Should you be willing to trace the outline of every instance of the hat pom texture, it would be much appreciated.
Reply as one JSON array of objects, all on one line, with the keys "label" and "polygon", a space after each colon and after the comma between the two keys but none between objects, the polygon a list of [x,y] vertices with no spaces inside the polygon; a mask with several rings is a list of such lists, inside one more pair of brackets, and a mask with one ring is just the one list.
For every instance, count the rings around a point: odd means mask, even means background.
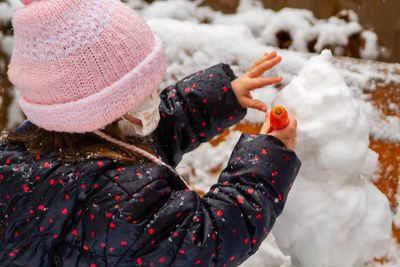
[{"label": "hat pom texture", "polygon": [[47,130],[66,132],[90,132],[102,128],[123,115],[139,103],[155,89],[162,79],[166,66],[163,46],[160,38],[153,34],[142,18],[130,7],[118,0],[20,0],[26,7],[17,11],[12,19],[15,41],[8,74],[11,81],[21,93],[19,104],[26,115],[31,122]]}]

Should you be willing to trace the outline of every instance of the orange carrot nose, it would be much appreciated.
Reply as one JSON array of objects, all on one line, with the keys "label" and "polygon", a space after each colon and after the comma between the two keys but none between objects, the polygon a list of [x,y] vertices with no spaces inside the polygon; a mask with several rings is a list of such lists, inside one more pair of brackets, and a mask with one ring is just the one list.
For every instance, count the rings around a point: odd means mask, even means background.
[{"label": "orange carrot nose", "polygon": [[289,123],[288,113],[285,108],[281,107],[282,106],[278,106],[274,108],[273,108],[270,115],[270,128],[269,132],[273,131],[274,130],[280,130],[285,128]]}]

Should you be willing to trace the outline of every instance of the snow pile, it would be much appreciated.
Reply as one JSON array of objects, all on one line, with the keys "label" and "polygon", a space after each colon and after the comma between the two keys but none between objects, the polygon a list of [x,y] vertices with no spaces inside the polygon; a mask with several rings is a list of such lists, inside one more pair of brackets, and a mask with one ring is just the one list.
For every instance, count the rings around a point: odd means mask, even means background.
[{"label": "snow pile", "polygon": [[[158,1],[143,9],[142,14],[146,19],[155,18],[170,18],[182,21],[188,21],[200,23],[208,23],[214,25],[246,25],[251,31],[254,37],[260,38],[261,42],[266,45],[277,46],[297,51],[310,52],[319,52],[328,47],[332,49],[335,55],[341,56],[346,54],[346,48],[349,44],[351,38],[360,38],[365,44],[354,56],[360,56],[365,59],[375,59],[386,52],[378,45],[377,36],[374,32],[368,30],[364,30],[359,23],[357,14],[350,10],[343,11],[327,20],[315,18],[311,11],[300,9],[285,8],[277,12],[262,8],[261,1],[247,0],[241,1],[236,14],[230,15],[223,15],[219,12],[211,10],[209,7],[198,6],[202,1],[169,0],[171,1]],[[135,3],[138,1],[131,1],[128,3]]]},{"label": "snow pile", "polygon": [[292,261],[290,256],[284,255],[276,243],[274,236],[270,234],[267,239],[263,242],[261,246],[254,256],[252,256],[245,262],[240,266],[245,267],[252,267],[256,266],[263,267],[287,267],[291,266]]},{"label": "snow pile", "polygon": [[288,8],[284,8],[276,13],[272,18],[266,25],[262,33],[262,37],[263,41],[274,46],[279,46],[279,41],[276,36],[277,32],[284,31],[291,35],[290,36],[293,41],[289,47],[295,50],[300,51],[308,51],[307,44],[318,37],[318,33],[317,29],[313,27],[316,21],[314,17],[312,12],[308,10],[300,10]]},{"label": "snow pile", "polygon": [[[307,167],[311,168],[310,172],[315,173],[318,169],[316,179],[321,180],[319,173],[330,176],[323,178],[328,181],[337,176],[336,170],[340,167],[341,180],[334,179],[341,184],[360,169],[366,169],[363,165],[369,153],[375,153],[368,149],[369,141],[369,129],[368,122],[358,104],[354,102],[352,94],[341,75],[329,61],[331,55],[326,49],[321,56],[312,58],[302,69],[296,78],[291,81],[284,89],[280,91],[273,101],[272,106],[283,106],[299,121],[298,136],[299,142],[296,149],[301,158],[309,159],[309,155],[313,155],[309,162],[304,164],[303,173],[309,177]],[[333,167],[336,172],[324,172]],[[375,155],[374,163],[378,162]]]},{"label": "snow pile", "polygon": [[303,266],[357,266],[385,255],[390,245],[391,229],[391,215],[388,200],[375,186],[362,177],[372,175],[377,167],[377,156],[369,147],[369,131],[368,122],[359,105],[353,99],[351,92],[342,77],[330,62],[330,53],[326,51],[320,56],[312,58],[293,81],[278,94],[272,105],[280,105],[285,107],[299,120],[297,152],[303,163],[302,168],[290,195],[285,209],[273,230],[279,246],[293,257],[293,261]]},{"label": "snow pile", "polygon": [[[365,45],[365,47],[361,48],[361,52],[360,57],[364,59],[375,59],[379,57],[381,49],[377,46],[378,42],[378,38],[376,34],[372,31],[368,30],[366,30],[361,33],[362,39],[366,40]],[[384,51],[381,52],[385,53]]]},{"label": "snow pile", "polygon": [[214,11],[210,8],[206,6],[198,7],[201,1],[196,1],[194,2],[182,0],[176,0],[174,1],[161,1],[155,2],[151,5],[144,9],[140,14],[145,18],[171,18],[176,20],[198,22],[207,22],[214,18],[218,13]]},{"label": "snow pile", "polygon": [[15,11],[22,7],[23,7],[23,5],[20,0],[5,0],[7,1],[2,1],[0,4],[0,21],[3,25],[9,23]]},{"label": "snow pile", "polygon": [[7,29],[11,19],[15,11],[23,6],[23,4],[19,1],[21,0],[6,0],[8,1],[0,2],[0,23],[2,26],[2,30],[0,33],[0,46],[2,51],[9,57],[11,56],[12,49],[13,43],[13,38],[10,34],[11,34],[11,31],[6,34],[5,33]]},{"label": "snow pile", "polygon": [[216,25],[200,24],[189,21],[185,22],[164,18],[149,19],[148,22],[154,32],[160,35],[165,42],[168,62],[168,68],[165,85],[175,82],[176,80],[196,71],[200,68],[204,68],[209,67],[211,62],[217,63],[222,62],[231,63],[235,70],[242,72],[261,54],[265,51],[265,46],[258,42],[252,35],[249,29],[242,25]]}]

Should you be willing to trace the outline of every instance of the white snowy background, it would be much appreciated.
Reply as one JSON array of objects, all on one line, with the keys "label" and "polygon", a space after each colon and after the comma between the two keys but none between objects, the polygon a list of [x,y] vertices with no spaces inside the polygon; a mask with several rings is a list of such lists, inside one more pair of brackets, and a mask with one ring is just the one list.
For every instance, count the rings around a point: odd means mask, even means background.
[{"label": "white snowy background", "polygon": [[[301,171],[292,189],[284,211],[273,230],[258,252],[241,266],[257,265],[261,267],[296,266],[311,267],[318,266],[382,266],[371,260],[385,256],[389,260],[383,266],[400,266],[400,248],[390,236],[392,219],[400,229],[400,212],[390,210],[388,200],[372,184],[378,167],[377,154],[368,148],[370,137],[400,143],[400,119],[392,115],[383,118],[383,114],[369,102],[362,89],[375,90],[375,84],[372,80],[392,81],[400,83],[400,76],[382,72],[380,68],[400,68],[394,65],[351,65],[347,62],[332,58],[328,50],[316,58],[305,52],[309,41],[315,39],[317,51],[327,46],[333,47],[335,53],[340,55],[351,34],[361,31],[367,45],[361,52],[362,58],[375,59],[383,51],[377,44],[377,37],[372,31],[363,31],[355,14],[350,12],[351,21],[347,23],[335,17],[325,20],[318,20],[307,10],[286,9],[276,12],[262,8],[258,1],[242,0],[237,13],[229,16],[198,5],[200,1],[175,0],[159,1],[149,4],[140,0],[127,0],[128,4],[139,12],[165,43],[169,66],[162,86],[166,86],[187,75],[220,62],[230,63],[237,76],[243,74],[252,63],[266,52],[276,50],[282,57],[282,63],[267,74],[283,76],[285,89],[279,92],[275,87],[266,87],[255,92],[253,96],[262,100],[270,107],[276,104],[285,106],[299,120],[298,143],[296,151],[303,163]],[[219,177],[209,171],[225,165],[234,146],[240,135],[239,131],[232,131],[224,142],[215,147],[208,143],[202,145],[195,151],[186,155],[177,170],[187,177],[195,189],[206,191]],[[289,51],[277,49],[275,35],[280,30],[289,31],[294,38]],[[21,6],[18,0],[10,0],[9,3],[0,3],[0,19],[4,22],[9,21],[14,11]],[[264,113],[250,110],[243,122],[260,125],[264,119]],[[1,45],[10,55],[12,50],[12,37],[0,36]],[[15,102],[11,107],[12,123],[23,119]],[[393,109],[398,109],[398,105],[393,103]],[[400,203],[400,194],[396,197]]]}]

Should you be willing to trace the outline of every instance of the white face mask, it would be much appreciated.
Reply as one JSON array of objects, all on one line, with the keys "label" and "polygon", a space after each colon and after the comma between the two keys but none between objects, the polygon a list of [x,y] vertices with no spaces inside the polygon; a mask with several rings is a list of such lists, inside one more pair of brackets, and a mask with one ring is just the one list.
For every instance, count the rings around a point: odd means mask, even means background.
[{"label": "white face mask", "polygon": [[[144,99],[142,102],[124,116],[122,118],[118,123],[118,125],[123,134],[127,136],[131,136],[139,138],[150,135],[157,127],[160,120],[159,110],[160,98],[158,92],[158,90],[154,90],[152,94]],[[129,120],[130,116],[134,118],[141,121],[142,125],[140,125]]]}]

